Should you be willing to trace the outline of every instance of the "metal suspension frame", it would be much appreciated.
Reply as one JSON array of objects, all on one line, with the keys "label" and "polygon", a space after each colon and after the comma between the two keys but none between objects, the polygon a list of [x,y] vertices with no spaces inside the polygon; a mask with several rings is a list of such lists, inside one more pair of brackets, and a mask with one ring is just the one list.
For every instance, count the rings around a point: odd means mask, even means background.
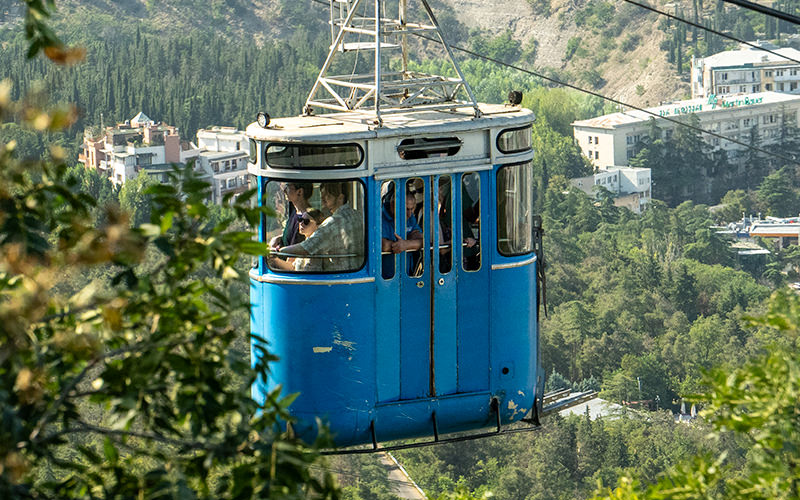
[{"label": "metal suspension frame", "polygon": [[539,418],[576,406],[597,396],[597,391],[588,391],[576,394],[570,394],[570,390],[552,391],[542,396],[543,409],[540,414],[535,400],[529,416],[520,420],[528,426],[516,427],[502,427],[498,399],[492,398],[490,406],[490,417],[493,416],[495,429],[491,431],[474,433],[445,438],[440,436],[436,411],[432,412],[431,421],[433,436],[433,440],[385,446],[380,446],[375,429],[374,421],[370,421],[372,448],[350,448],[320,451],[320,455],[354,455],[390,451],[394,451],[440,445],[450,443],[477,440],[501,435],[537,431],[543,429]]},{"label": "metal suspension frame", "polygon": [[[397,18],[382,16],[386,0],[374,0],[374,17],[358,16],[359,8],[366,7],[370,0],[329,0],[331,9],[330,20],[332,43],[326,59],[306,101],[303,112],[309,116],[317,108],[343,112],[373,109],[378,126],[382,124],[382,115],[403,112],[413,109],[440,110],[466,106],[473,107],[475,117],[479,117],[481,113],[472,91],[455,59],[451,48],[445,39],[427,0],[416,0],[422,3],[427,19],[421,22],[408,22],[408,0],[398,0]],[[408,71],[408,57],[407,34],[434,33],[433,39],[441,43],[458,77],[451,78]],[[374,50],[374,63],[372,73],[328,76],[333,61],[339,53]],[[383,71],[382,60],[384,50],[397,49],[401,50],[402,66],[400,72]],[[372,39],[365,42],[347,42],[348,35],[365,36]],[[459,100],[458,95],[464,90],[468,100]],[[394,38],[398,43],[390,43],[387,38]]]}]

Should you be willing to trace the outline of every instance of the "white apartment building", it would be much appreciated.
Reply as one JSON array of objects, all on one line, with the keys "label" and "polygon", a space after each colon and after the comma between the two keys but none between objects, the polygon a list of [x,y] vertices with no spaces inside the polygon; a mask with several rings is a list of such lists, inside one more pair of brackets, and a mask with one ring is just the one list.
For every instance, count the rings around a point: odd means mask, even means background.
[{"label": "white apartment building", "polygon": [[[798,124],[798,112],[800,108],[800,96],[770,92],[761,93],[721,98],[715,96],[672,103],[648,109],[665,137],[669,138],[678,125],[663,118],[679,119],[685,115],[695,114],[699,119],[702,128],[749,145],[751,128],[757,127],[761,147],[779,141],[781,127],[784,120],[793,125]],[[628,166],[630,158],[635,155],[639,141],[649,135],[651,114],[636,110],[630,110],[579,121],[572,123],[576,143],[596,167]],[[704,134],[703,138],[714,148],[726,150],[730,160],[735,161],[747,147]]]},{"label": "white apartment building", "polygon": [[640,213],[644,210],[651,199],[651,169],[647,168],[621,167],[609,167],[597,170],[593,175],[569,180],[572,185],[592,196],[597,195],[595,186],[601,186],[615,194],[615,206],[628,208],[635,213]]},{"label": "white apartment building", "polygon": [[[800,63],[785,58],[778,55],[753,48],[721,52],[704,58],[693,58],[691,73],[692,98],[703,98],[711,95],[722,96],[773,91],[800,94]],[[793,48],[774,48],[775,53],[800,61],[800,51]]]},{"label": "white apartment building", "polygon": [[197,136],[199,152],[196,157],[196,168],[204,172],[212,184],[211,202],[220,204],[225,195],[229,193],[236,195],[248,189],[248,180],[247,165],[249,154],[249,142],[243,131],[230,127],[215,126],[208,129],[202,129],[198,131]]}]

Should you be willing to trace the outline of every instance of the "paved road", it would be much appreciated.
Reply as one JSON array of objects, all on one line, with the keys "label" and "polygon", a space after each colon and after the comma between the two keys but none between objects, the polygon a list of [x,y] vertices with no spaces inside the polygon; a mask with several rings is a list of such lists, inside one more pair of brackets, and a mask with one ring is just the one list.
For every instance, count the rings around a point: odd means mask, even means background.
[{"label": "paved road", "polygon": [[398,498],[412,500],[428,500],[424,493],[413,481],[397,461],[388,452],[383,452],[378,455],[381,464],[386,468],[392,491]]}]

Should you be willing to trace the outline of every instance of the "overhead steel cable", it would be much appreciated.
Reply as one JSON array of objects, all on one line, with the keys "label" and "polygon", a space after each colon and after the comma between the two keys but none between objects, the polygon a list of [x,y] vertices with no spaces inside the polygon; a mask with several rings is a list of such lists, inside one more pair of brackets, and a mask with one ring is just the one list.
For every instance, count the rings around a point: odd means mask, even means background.
[{"label": "overhead steel cable", "polygon": [[768,16],[773,17],[795,24],[800,25],[800,17],[752,2],[745,0],[721,0],[724,2],[733,4],[741,7],[750,10],[764,14]]},{"label": "overhead steel cable", "polygon": [[[580,87],[539,73],[480,54],[471,50],[452,45],[451,48],[475,57],[537,77],[557,85],[573,89],[602,99],[624,107],[639,111],[648,115],[688,128],[697,132],[721,139],[764,154],[768,156],[780,159],[800,166],[800,162],[795,155],[791,158],[759,147],[747,144],[736,139],[730,138],[718,133],[706,130],[667,116],[663,116],[643,108],[626,103],[600,93],[586,89]],[[417,36],[432,41],[437,41],[420,33],[413,33]]]},{"label": "overhead steel cable", "polygon": [[[642,112],[655,118],[661,119],[692,130],[736,144],[750,150],[759,152],[770,157],[777,158],[800,166],[795,154],[792,158],[774,152],[727,137],[721,134],[703,129],[670,117],[660,115],[643,108],[626,103],[600,93],[583,88],[509,63],[477,53],[477,52],[450,44],[451,48],[472,56],[534,76],[557,85],[565,87],[600,98],[618,105]],[[417,37],[438,43],[439,41],[420,33],[411,33]],[[324,0],[311,0],[317,3],[328,5]]]},{"label": "overhead steel cable", "polygon": [[800,60],[781,54],[776,51],[760,46],[754,43],[743,40],[702,25],[657,9],[646,4],[638,2],[634,0],[622,0],[628,3],[675,20],[731,40],[774,55],[787,60],[800,64]]}]

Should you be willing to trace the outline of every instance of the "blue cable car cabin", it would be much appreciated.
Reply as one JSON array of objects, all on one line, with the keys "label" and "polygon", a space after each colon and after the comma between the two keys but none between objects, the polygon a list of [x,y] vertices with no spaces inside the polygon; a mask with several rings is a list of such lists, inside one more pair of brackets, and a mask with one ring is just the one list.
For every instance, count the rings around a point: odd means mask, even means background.
[{"label": "blue cable car cabin", "polygon": [[538,364],[536,255],[533,248],[531,112],[518,106],[480,104],[480,114],[468,106],[442,110],[410,110],[384,116],[379,127],[369,113],[350,112],[276,119],[266,127],[253,123],[246,130],[251,142],[251,173],[257,180],[260,203],[275,209],[277,217],[262,217],[257,238],[274,248],[250,271],[252,333],[266,342],[253,340],[253,364],[263,348],[280,358],[271,364],[268,379],[256,381],[251,392],[259,403],[279,384],[284,394],[300,393],[289,409],[298,420],[295,430],[304,438],[313,439],[317,416],[330,427],[337,447],[477,429],[521,420],[541,403],[544,376]]}]

